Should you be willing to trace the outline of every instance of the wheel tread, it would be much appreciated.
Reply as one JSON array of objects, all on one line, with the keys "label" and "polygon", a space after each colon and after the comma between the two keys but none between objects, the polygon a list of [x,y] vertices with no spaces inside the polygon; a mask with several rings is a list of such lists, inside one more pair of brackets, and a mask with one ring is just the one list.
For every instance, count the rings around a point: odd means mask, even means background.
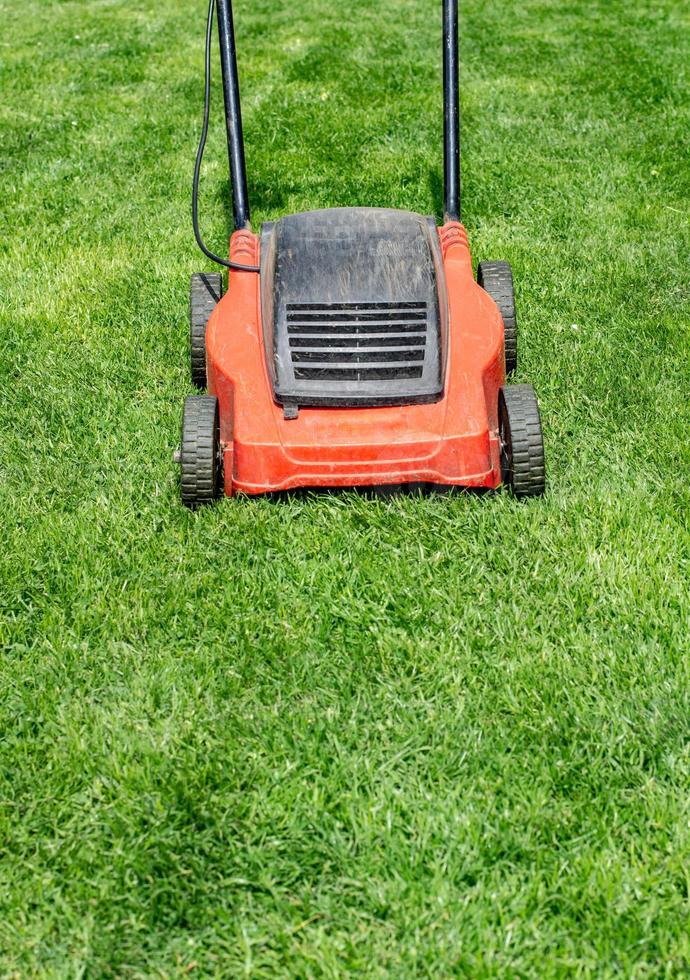
[{"label": "wheel tread", "polygon": [[499,421],[504,444],[508,446],[509,459],[504,477],[505,481],[510,485],[515,496],[522,497],[543,495],[545,488],[545,462],[542,430],[537,398],[532,386],[524,384],[501,387],[499,398]]},{"label": "wheel tread", "polygon": [[180,461],[181,471],[180,485],[182,502],[192,509],[211,502],[219,495],[221,471],[219,457],[219,437],[218,404],[215,396],[189,396],[185,401],[183,415]]},{"label": "wheel tread", "polygon": [[507,374],[513,372],[517,366],[517,321],[512,270],[509,262],[496,260],[479,262],[477,273],[477,282],[492,298],[498,307],[504,323],[504,334],[506,369]]},{"label": "wheel tread", "polygon": [[191,276],[190,291],[189,320],[190,326],[190,356],[192,383],[199,388],[205,388],[207,384],[205,335],[208,320],[215,307],[222,296],[222,277],[220,273],[196,273]]}]

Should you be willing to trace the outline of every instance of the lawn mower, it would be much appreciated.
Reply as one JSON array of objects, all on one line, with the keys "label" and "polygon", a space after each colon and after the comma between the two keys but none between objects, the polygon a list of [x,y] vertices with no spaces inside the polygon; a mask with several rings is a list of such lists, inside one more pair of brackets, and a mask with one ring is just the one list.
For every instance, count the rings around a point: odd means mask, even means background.
[{"label": "lawn mower", "polygon": [[[188,397],[184,404],[181,446],[174,455],[181,468],[182,503],[194,509],[224,494],[265,494],[304,488],[494,488],[506,484],[517,498],[541,495],[545,485],[544,452],[539,410],[533,387],[505,382],[517,364],[517,328],[512,273],[507,261],[480,261],[475,281],[466,231],[460,221],[460,176],[457,0],[443,0],[444,224],[438,228],[433,218],[406,211],[369,207],[333,208],[288,215],[264,224],[258,234],[251,230],[231,0],[210,0],[206,32],[204,119],[194,174],[192,212],[195,237],[205,256],[228,269],[228,290],[223,296],[221,273],[194,274],[191,281],[190,332],[192,382],[209,393]],[[198,230],[199,177],[209,121],[211,46],[215,7],[217,18],[234,220],[228,260],[209,251]]]}]

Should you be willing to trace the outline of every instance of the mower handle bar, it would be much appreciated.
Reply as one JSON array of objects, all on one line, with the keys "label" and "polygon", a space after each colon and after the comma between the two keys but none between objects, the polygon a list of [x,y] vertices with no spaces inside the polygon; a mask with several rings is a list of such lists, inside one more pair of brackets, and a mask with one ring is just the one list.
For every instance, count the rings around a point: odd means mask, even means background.
[{"label": "mower handle bar", "polygon": [[[232,8],[232,0],[216,0],[227,140],[233,199],[234,227],[238,229],[249,227],[250,217],[236,52]],[[458,30],[458,0],[443,0],[443,89],[444,111],[444,215],[446,220],[459,220],[461,188],[460,175],[460,128]]]}]

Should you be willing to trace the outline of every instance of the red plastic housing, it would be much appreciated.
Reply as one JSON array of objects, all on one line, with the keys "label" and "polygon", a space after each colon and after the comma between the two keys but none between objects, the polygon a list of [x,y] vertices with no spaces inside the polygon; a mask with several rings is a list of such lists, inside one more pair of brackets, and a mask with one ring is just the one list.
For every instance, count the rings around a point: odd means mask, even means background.
[{"label": "red plastic housing", "polygon": [[[505,382],[503,320],[493,300],[474,280],[466,231],[460,223],[450,222],[439,229],[449,304],[449,326],[445,390],[442,399],[432,404],[365,408],[300,408],[297,419],[285,419],[282,406],[274,401],[266,365],[260,307],[259,276],[250,272],[231,271],[229,288],[209,319],[206,336],[208,388],[219,400],[221,442],[224,455],[225,493],[257,494],[303,487],[345,487],[419,483],[494,488],[501,482],[497,411],[499,389]],[[232,235],[230,259],[243,264],[258,264],[260,247],[257,235],[243,230]]]}]

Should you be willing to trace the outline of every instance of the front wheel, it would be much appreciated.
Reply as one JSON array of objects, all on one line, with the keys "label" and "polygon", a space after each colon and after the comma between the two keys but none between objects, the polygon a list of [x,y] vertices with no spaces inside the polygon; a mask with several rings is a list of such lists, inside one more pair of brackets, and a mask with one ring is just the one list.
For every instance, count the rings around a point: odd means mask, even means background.
[{"label": "front wheel", "polygon": [[527,384],[503,386],[499,391],[498,414],[501,451],[501,466],[503,483],[511,489],[514,495],[519,498],[544,495],[545,487],[545,468],[543,438],[537,397],[533,387]]},{"label": "front wheel", "polygon": [[186,398],[183,412],[181,448],[177,456],[181,470],[181,481],[180,486],[182,503],[191,509],[196,509],[217,499],[222,493],[222,459],[219,429],[219,415],[218,402],[215,396],[199,395]]}]

